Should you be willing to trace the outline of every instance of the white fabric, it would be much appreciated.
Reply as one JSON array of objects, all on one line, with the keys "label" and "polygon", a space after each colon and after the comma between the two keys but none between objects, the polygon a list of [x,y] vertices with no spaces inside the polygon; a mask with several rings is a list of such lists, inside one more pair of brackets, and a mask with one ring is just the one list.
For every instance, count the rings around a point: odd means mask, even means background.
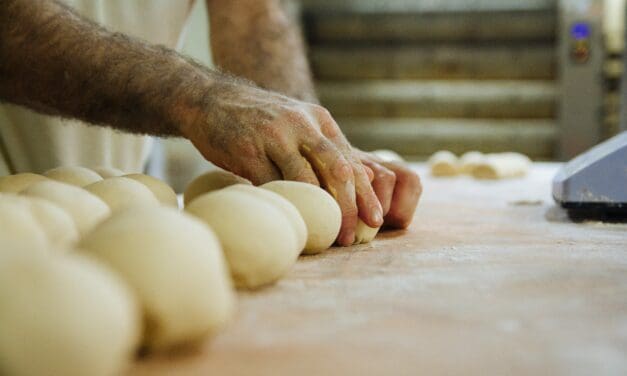
[{"label": "white fabric", "polygon": [[[152,140],[148,137],[131,135],[106,128],[91,126],[78,121],[40,115],[22,107],[10,105],[0,105],[0,175],[3,175],[3,165],[9,166],[12,173],[21,172],[41,172],[60,165],[80,165],[89,167],[110,166],[129,172],[139,172],[143,170],[149,154]],[[156,44],[161,44],[171,48],[177,48],[181,43],[187,19],[194,0],[64,0],[81,14],[103,25],[109,30],[122,32]]]}]

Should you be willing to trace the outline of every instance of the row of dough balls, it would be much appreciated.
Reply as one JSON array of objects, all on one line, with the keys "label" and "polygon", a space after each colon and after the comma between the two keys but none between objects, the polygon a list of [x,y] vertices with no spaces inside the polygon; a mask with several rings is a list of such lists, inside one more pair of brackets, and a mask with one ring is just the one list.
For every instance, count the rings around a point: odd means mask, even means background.
[{"label": "row of dough balls", "polygon": [[523,154],[511,152],[486,154],[476,151],[472,151],[465,153],[459,158],[450,151],[438,151],[430,157],[428,162],[432,175],[437,176],[454,176],[462,174],[467,174],[479,179],[500,179],[518,177],[523,176],[527,174],[531,165],[530,159]]},{"label": "row of dough balls", "polygon": [[[140,346],[158,350],[200,341],[220,330],[234,313],[235,301],[234,287],[255,288],[275,282],[289,271],[300,253],[317,253],[331,246],[338,234],[341,222],[341,212],[335,201],[326,191],[308,184],[292,182],[273,182],[258,188],[230,173],[217,171],[200,176],[189,185],[185,195],[185,212],[178,211],[176,196],[169,186],[155,178],[138,174],[121,176],[121,171],[95,171],[79,167],[61,167],[42,174],[19,174],[0,178],[0,282],[0,373],[12,375],[115,375],[123,371]],[[359,240],[369,242],[378,232],[362,223]]]},{"label": "row of dough balls", "polygon": [[148,176],[103,177],[83,168],[65,167],[41,175],[21,174],[0,178],[0,332],[0,375],[117,375],[122,373],[140,347],[158,350],[200,341],[220,329],[234,313],[235,295],[220,243],[211,229],[198,219],[177,209],[176,196],[166,184]]}]

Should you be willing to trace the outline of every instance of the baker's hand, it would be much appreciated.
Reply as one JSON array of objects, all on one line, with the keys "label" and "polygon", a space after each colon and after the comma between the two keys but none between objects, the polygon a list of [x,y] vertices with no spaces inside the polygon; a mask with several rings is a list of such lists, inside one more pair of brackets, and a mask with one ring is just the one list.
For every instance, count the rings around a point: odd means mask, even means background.
[{"label": "baker's hand", "polygon": [[393,162],[385,162],[381,159],[373,154],[356,150],[362,163],[373,171],[374,175],[372,186],[382,206],[384,217],[384,225],[396,228],[407,228],[411,222],[422,191],[421,183],[418,175],[413,171],[401,163]]},{"label": "baker's hand", "polygon": [[250,180],[256,185],[279,179],[300,181],[315,184],[324,188],[335,197],[342,211],[342,225],[337,241],[339,245],[349,245],[353,243],[358,216],[371,227],[379,227],[383,222],[383,210],[371,185],[372,171],[361,163],[359,156],[352,148],[327,110],[320,106],[299,101],[273,92],[265,91],[249,85],[236,82],[217,88],[207,101],[205,110],[193,116],[193,121],[181,127],[181,131],[196,147],[206,159],[223,168]]}]

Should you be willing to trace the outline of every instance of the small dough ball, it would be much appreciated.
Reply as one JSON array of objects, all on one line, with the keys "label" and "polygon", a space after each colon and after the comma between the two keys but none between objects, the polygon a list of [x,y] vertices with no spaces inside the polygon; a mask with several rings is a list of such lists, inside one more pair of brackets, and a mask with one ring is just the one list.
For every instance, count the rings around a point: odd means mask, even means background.
[{"label": "small dough ball", "polygon": [[327,249],[333,244],[339,233],[341,225],[342,217],[341,209],[333,197],[323,189],[311,184],[291,181],[272,181],[261,186],[261,188],[267,189],[276,193],[284,197],[289,201],[297,208],[305,222],[308,234],[308,238],[303,253],[308,254],[315,254]]},{"label": "small dough ball", "polygon": [[120,176],[125,175],[125,172],[119,169],[113,167],[103,166],[99,166],[101,167],[92,168],[93,171],[100,175],[103,179]]},{"label": "small dough ball", "polygon": [[63,247],[73,244],[77,241],[79,236],[78,231],[71,216],[64,210],[50,201],[36,197],[30,197],[7,194],[0,194],[0,212],[4,213],[8,211],[22,210],[28,212],[46,235],[47,241],[53,246]]},{"label": "small dough ball", "polygon": [[133,207],[142,206],[156,206],[161,205],[154,195],[144,184],[132,179],[124,177],[108,178],[84,187],[85,190],[92,193],[102,199],[109,207],[112,213],[123,211]]},{"label": "small dough ball", "polygon": [[0,253],[0,366],[3,375],[28,376],[34,375],[95,376],[110,376],[122,374],[131,360],[139,338],[140,320],[136,305],[128,289],[119,278],[102,265],[79,255],[45,256],[19,251]]},{"label": "small dough ball", "polygon": [[162,204],[177,207],[178,209],[178,200],[175,191],[167,184],[163,181],[149,175],[141,174],[129,174],[123,176],[137,181],[145,185],[154,195]]},{"label": "small dough ball", "polygon": [[481,152],[475,151],[470,151],[465,153],[460,157],[459,162],[459,169],[460,173],[467,174],[472,174],[473,170],[480,164],[484,161],[485,157]]},{"label": "small dough ball", "polygon": [[385,162],[405,162],[404,158],[399,154],[394,151],[387,149],[382,149],[378,150],[372,151],[373,154],[378,157]]},{"label": "small dough ball", "polygon": [[107,204],[97,196],[81,188],[71,185],[52,180],[48,180],[35,183],[21,193],[27,196],[43,198],[52,202],[66,211],[72,218],[80,235],[83,236],[104,219],[109,216],[111,212]]},{"label": "small dough ball", "polygon": [[353,244],[362,244],[371,242],[376,236],[379,231],[380,227],[374,228],[370,227],[364,223],[360,218],[358,221],[355,232],[355,240]]},{"label": "small dough ball", "polygon": [[233,278],[237,287],[254,288],[274,282],[286,274],[295,262],[300,252],[297,235],[289,219],[280,208],[268,201],[252,194],[236,190],[227,189],[211,192],[200,196],[191,202],[186,209],[190,213],[200,218],[212,228],[220,240]]},{"label": "small dough ball", "polygon": [[18,193],[27,188],[31,185],[39,181],[48,180],[45,176],[31,173],[20,173],[12,175],[5,176],[0,178],[0,192],[7,193]]},{"label": "small dough ball", "polygon": [[250,185],[238,184],[226,188],[249,193],[268,201],[276,206],[288,217],[293,228],[297,235],[298,241],[298,247],[301,252],[303,250],[307,241],[307,228],[305,223],[297,208],[289,201],[275,192]]},{"label": "small dough ball", "polygon": [[234,312],[234,294],[219,242],[209,227],[195,218],[170,207],[157,206],[136,208],[113,215],[82,240],[80,247],[107,264],[120,274],[134,291],[141,304],[146,322],[145,344],[150,348],[159,349],[195,342],[216,331],[228,321]]},{"label": "small dough ball", "polygon": [[438,151],[429,158],[428,163],[430,166],[432,176],[453,176],[459,174],[459,161],[456,155],[448,151]]},{"label": "small dough ball", "polygon": [[525,155],[518,153],[508,152],[510,153],[505,153],[487,154],[484,159],[473,171],[472,176],[478,179],[500,179],[518,177],[526,175],[531,165],[531,160]]},{"label": "small dough ball", "polygon": [[11,198],[14,195],[2,194],[0,197],[0,244],[9,243],[15,243],[28,245],[28,248],[48,248],[49,244],[48,237],[45,231],[40,225],[34,215],[25,204]]},{"label": "small dough ball", "polygon": [[65,183],[81,187],[91,184],[98,181],[102,180],[102,177],[95,172],[87,168],[78,166],[62,166],[46,171],[44,174],[46,177]]},{"label": "small dough ball", "polygon": [[236,184],[243,184],[252,185],[249,181],[233,173],[223,170],[214,170],[205,173],[195,178],[186,188],[184,194],[184,201],[185,207],[194,199],[202,194],[221,189]]}]

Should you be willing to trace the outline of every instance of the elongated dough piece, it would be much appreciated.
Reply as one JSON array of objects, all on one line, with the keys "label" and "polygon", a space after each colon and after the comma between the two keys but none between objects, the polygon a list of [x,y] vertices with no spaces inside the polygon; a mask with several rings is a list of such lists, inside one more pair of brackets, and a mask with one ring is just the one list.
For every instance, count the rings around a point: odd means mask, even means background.
[{"label": "elongated dough piece", "polygon": [[438,151],[429,158],[428,163],[430,166],[431,174],[435,176],[453,176],[459,174],[459,161],[456,155],[449,151]]},{"label": "elongated dough piece", "polygon": [[459,172],[463,174],[472,174],[473,170],[480,164],[484,161],[485,157],[483,153],[476,151],[470,151],[465,153],[460,157],[459,162]]},{"label": "elongated dough piece", "polygon": [[353,244],[362,244],[371,242],[376,236],[379,231],[380,227],[374,228],[368,226],[360,219],[358,219],[357,226],[355,230],[355,240]]},{"label": "elongated dough piece", "polygon": [[530,159],[525,155],[518,153],[508,152],[510,153],[499,153],[486,155],[485,160],[475,168],[472,173],[473,177],[480,179],[500,179],[517,177],[526,175],[530,167],[531,163]]}]

